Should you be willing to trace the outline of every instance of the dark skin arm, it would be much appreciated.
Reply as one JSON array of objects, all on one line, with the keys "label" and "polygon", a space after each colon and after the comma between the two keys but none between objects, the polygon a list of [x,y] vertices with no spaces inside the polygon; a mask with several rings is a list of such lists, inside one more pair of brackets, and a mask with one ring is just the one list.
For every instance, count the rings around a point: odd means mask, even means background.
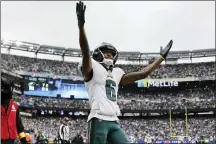
[{"label": "dark skin arm", "polygon": [[18,134],[22,132],[24,132],[24,126],[23,126],[21,118],[19,113],[19,109],[18,107],[16,119],[17,130]]},{"label": "dark skin arm", "polygon": [[26,144],[27,143],[26,138],[24,131],[24,127],[19,113],[19,107],[17,110],[16,122],[17,126],[17,132],[18,132],[21,143],[22,144]]},{"label": "dark skin arm", "polygon": [[163,60],[165,60],[172,46],[173,42],[174,41],[170,40],[166,47],[163,49],[161,49],[160,53],[160,57],[156,59],[153,63],[144,68],[140,71],[136,72],[132,72],[124,75],[121,80],[120,84],[123,85],[129,84],[133,83],[138,80],[144,79],[156,69],[159,67]]},{"label": "dark skin arm", "polygon": [[80,1],[80,2],[76,4],[76,12],[78,21],[79,33],[79,43],[81,48],[82,56],[82,66],[81,68],[83,76],[84,76],[84,80],[87,81],[91,79],[92,75],[92,69],[91,56],[88,42],[84,26],[85,20],[85,11],[86,7],[83,2]]},{"label": "dark skin arm", "polygon": [[120,84],[123,85],[129,84],[133,83],[138,80],[144,79],[156,69],[159,67],[163,60],[165,60],[172,46],[173,42],[174,41],[170,40],[166,47],[163,49],[161,49],[160,53],[160,57],[156,59],[153,63],[144,68],[140,71],[136,72],[132,72],[124,75],[121,80]]},{"label": "dark skin arm", "polygon": [[123,76],[121,81],[120,84],[123,85],[134,83],[136,81],[142,79],[144,79],[156,69],[157,69],[164,59],[163,57],[160,57],[158,58],[151,64],[141,70],[137,72],[134,72],[128,73]]},{"label": "dark skin arm", "polygon": [[82,71],[84,78],[85,81],[88,81],[91,77],[92,66],[90,52],[89,46],[85,31],[84,26],[80,27],[79,28],[79,41],[81,49],[82,55]]}]

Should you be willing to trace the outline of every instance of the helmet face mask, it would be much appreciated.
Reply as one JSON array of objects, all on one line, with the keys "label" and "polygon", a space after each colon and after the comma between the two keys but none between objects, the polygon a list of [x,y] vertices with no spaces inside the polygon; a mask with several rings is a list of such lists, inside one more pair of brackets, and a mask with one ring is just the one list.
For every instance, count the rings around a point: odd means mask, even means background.
[{"label": "helmet face mask", "polygon": [[[109,67],[114,65],[116,62],[118,58],[118,52],[116,48],[112,45],[108,43],[103,43],[93,51],[93,55],[92,55],[94,60],[98,61],[99,63],[103,64],[107,67],[109,68]],[[113,59],[109,59],[105,58],[103,53],[104,51],[109,52],[111,52],[113,57]]]}]

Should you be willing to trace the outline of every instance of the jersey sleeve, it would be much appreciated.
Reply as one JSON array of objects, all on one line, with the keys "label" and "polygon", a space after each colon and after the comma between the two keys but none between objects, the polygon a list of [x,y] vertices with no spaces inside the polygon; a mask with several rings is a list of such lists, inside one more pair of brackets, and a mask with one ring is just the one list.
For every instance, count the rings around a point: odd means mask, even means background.
[{"label": "jersey sleeve", "polygon": [[119,85],[123,76],[125,75],[125,72],[120,68],[116,68],[116,75],[117,75],[116,79],[116,83]]},{"label": "jersey sleeve", "polygon": [[[99,70],[100,65],[99,67],[100,64],[93,59],[91,59],[92,65],[93,74],[91,80],[87,82],[93,81],[92,80],[96,81],[100,81],[100,68]],[[79,75],[83,75],[82,72],[82,60],[78,65],[78,72],[81,74]]]}]

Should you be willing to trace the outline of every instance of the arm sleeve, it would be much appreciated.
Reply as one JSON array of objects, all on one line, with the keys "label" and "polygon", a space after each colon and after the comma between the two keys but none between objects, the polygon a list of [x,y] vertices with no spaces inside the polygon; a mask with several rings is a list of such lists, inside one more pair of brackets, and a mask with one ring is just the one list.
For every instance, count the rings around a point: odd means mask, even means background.
[{"label": "arm sleeve", "polygon": [[[93,70],[94,62],[91,58],[92,64],[92,70],[90,72],[90,76],[89,80],[88,80],[84,82],[89,82],[93,77]],[[78,73],[83,76],[82,69],[82,60],[78,65]]]},{"label": "arm sleeve", "polygon": [[125,74],[125,72],[120,68],[118,68],[118,72],[117,83],[119,85],[122,79]]},{"label": "arm sleeve", "polygon": [[21,132],[24,132],[24,126],[23,126],[19,112],[19,107],[17,110],[16,119],[17,131],[19,135]]}]

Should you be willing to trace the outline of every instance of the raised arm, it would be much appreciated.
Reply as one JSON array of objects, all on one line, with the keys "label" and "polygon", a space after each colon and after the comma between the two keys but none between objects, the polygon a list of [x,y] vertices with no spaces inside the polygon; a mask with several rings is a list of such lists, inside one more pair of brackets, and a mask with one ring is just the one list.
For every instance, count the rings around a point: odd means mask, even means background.
[{"label": "raised arm", "polygon": [[133,72],[125,74],[122,78],[121,82],[120,83],[121,85],[125,85],[128,84],[133,83],[138,80],[144,79],[156,69],[157,69],[162,62],[164,60],[165,60],[172,46],[173,42],[171,39],[170,41],[166,47],[161,51],[160,56],[159,58],[158,58],[151,64],[141,70],[137,72]]},{"label": "raised arm", "polygon": [[79,33],[79,42],[82,54],[82,63],[81,70],[85,81],[89,81],[91,79],[93,71],[92,70],[91,55],[87,38],[85,31],[84,25],[85,21],[85,11],[86,7],[83,2],[80,1],[80,2],[76,4],[76,12],[78,21]]}]

